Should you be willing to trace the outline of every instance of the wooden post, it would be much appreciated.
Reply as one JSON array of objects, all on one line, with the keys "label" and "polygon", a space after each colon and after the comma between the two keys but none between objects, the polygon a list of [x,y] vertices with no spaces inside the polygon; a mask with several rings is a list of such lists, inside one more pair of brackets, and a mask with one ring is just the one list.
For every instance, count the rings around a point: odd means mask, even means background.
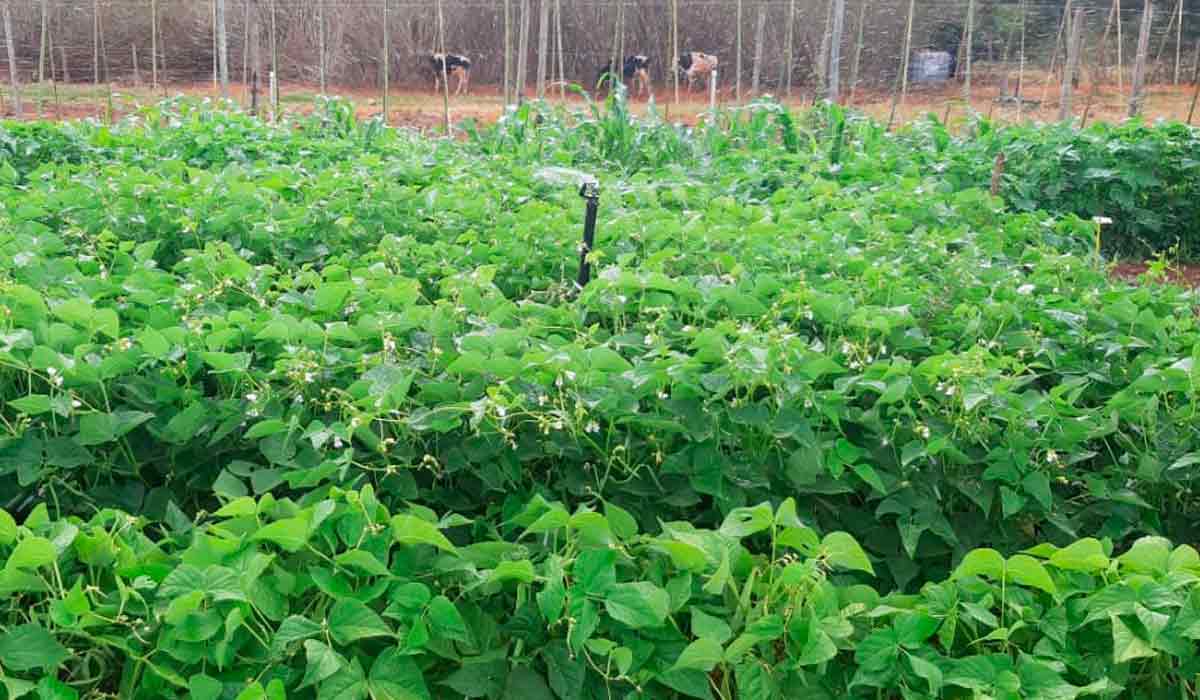
[{"label": "wooden post", "polygon": [[565,63],[563,45],[562,20],[562,10],[560,0],[554,0],[555,28],[558,64],[558,81],[560,89],[560,100],[566,101],[565,90]]},{"label": "wooden post", "polygon": [[[539,23],[537,77],[537,91],[538,99],[545,99],[549,38],[549,19],[550,0],[539,0]],[[440,19],[441,0],[439,0],[439,23]]]},{"label": "wooden post", "polygon": [[218,53],[217,28],[217,0],[212,0],[211,6],[212,48],[212,85],[215,90],[219,84]]},{"label": "wooden post", "polygon": [[824,28],[821,41],[819,54],[816,60],[816,78],[818,82],[818,89],[814,95],[814,102],[819,98],[827,95],[828,87],[828,65],[829,61],[832,29],[833,5],[835,0],[826,0],[826,14]]},{"label": "wooden post", "polygon": [[1092,105],[1099,92],[1100,83],[1105,79],[1106,73],[1104,64],[1107,42],[1117,12],[1119,0],[1114,0],[1100,43],[1096,47],[1096,57],[1095,68],[1092,73],[1092,79],[1080,124],[1081,129],[1086,127]]},{"label": "wooden post", "polygon": [[382,32],[383,36],[382,47],[382,120],[385,125],[389,123],[390,64],[390,41],[389,0],[383,0],[382,11]]},{"label": "wooden post", "polygon": [[[1152,74],[1161,74],[1162,70],[1162,57],[1175,24],[1176,15],[1176,11],[1172,10],[1169,16],[1168,25],[1164,31],[1162,40],[1153,60],[1151,70]],[[1182,0],[1177,0],[1177,7],[1182,7]]]},{"label": "wooden post", "polygon": [[963,97],[967,104],[968,109],[970,109],[972,93],[973,42],[974,38],[975,10],[975,0],[968,0],[964,47],[965,53],[965,71],[963,89]]},{"label": "wooden post", "polygon": [[792,84],[794,69],[794,56],[795,0],[789,0],[787,20],[785,35],[785,64],[786,77],[784,81],[784,93],[787,98],[790,98],[792,93]]},{"label": "wooden post", "polygon": [[742,61],[743,39],[743,0],[736,0],[736,9],[735,70],[735,100],[740,102],[742,94]]},{"label": "wooden post", "polygon": [[157,90],[159,81],[158,60],[158,0],[151,0],[151,27],[152,89]]},{"label": "wooden post", "polygon": [[1042,91],[1041,100],[1044,104],[1047,98],[1050,84],[1056,74],[1058,62],[1058,57],[1060,44],[1064,41],[1064,35],[1069,36],[1067,34],[1070,17],[1072,0],[1066,0],[1062,19],[1059,24],[1051,57],[1050,65]]},{"label": "wooden post", "polygon": [[243,98],[248,109],[250,102],[250,57],[250,4],[251,0],[242,0],[244,13],[243,31],[242,72],[241,82],[243,90]]},{"label": "wooden post", "polygon": [[0,8],[5,36],[10,77],[14,114],[18,119],[22,117],[23,112],[18,71],[16,60],[15,40],[12,28],[10,0],[5,0]]},{"label": "wooden post", "polygon": [[229,81],[228,42],[226,27],[226,0],[216,0],[215,4],[217,55],[220,87],[222,99],[230,99]]},{"label": "wooden post", "polygon": [[318,47],[319,55],[318,66],[320,93],[324,97],[327,93],[326,70],[326,58],[327,52],[326,45],[325,4],[325,0],[317,0],[318,36]]},{"label": "wooden post", "polygon": [[1153,8],[1151,0],[1145,0],[1139,35],[1138,47],[1135,61],[1132,91],[1129,106],[1129,117],[1135,117],[1140,113],[1144,99],[1144,85],[1147,55],[1151,26],[1153,18]]},{"label": "wooden post", "polygon": [[670,69],[673,77],[674,91],[674,103],[678,106],[679,100],[679,72],[678,68],[679,54],[678,13],[678,0],[671,0],[671,29],[672,47],[673,49]]},{"label": "wooden post", "polygon": [[278,82],[279,80],[278,53],[276,31],[277,33],[277,5],[276,0],[270,0],[270,36],[269,45],[271,53],[271,66],[269,87],[271,108],[270,118],[273,124],[277,119],[279,110]]},{"label": "wooden post", "polygon": [[71,79],[68,64],[66,47],[59,46],[59,48],[61,59],[61,68],[63,76],[63,83],[70,83]]},{"label": "wooden post", "polygon": [[621,35],[620,16],[623,0],[620,0],[614,5],[615,13],[613,20],[613,25],[612,44],[610,54],[608,81],[609,88],[612,89],[615,82],[621,81],[623,74],[620,66],[619,45]]},{"label": "wooden post", "polygon": [[900,75],[898,77],[902,87],[898,93],[894,91],[887,128],[890,129],[894,122],[898,104],[903,105],[907,95],[909,65],[911,50],[911,40],[916,0],[910,0],[906,24],[906,29]]},{"label": "wooden post", "polygon": [[1020,50],[1017,87],[1016,91],[1017,103],[1017,118],[1019,122],[1023,111],[1023,101],[1024,75],[1026,59],[1026,21],[1027,15],[1026,0],[1021,0],[1020,5]]},{"label": "wooden post", "polygon": [[100,43],[99,36],[100,32],[99,7],[99,0],[93,0],[93,84],[97,91],[99,90],[100,74]]},{"label": "wooden post", "polygon": [[626,30],[625,23],[625,0],[618,0],[617,6],[618,10],[618,36],[617,61],[615,65],[618,70],[618,78],[623,83],[624,78],[623,71],[624,58],[626,54],[625,43]]},{"label": "wooden post", "polygon": [[443,111],[445,132],[447,136],[451,136],[451,127],[449,111],[448,63],[446,59],[447,53],[445,38],[444,20],[442,0],[437,0],[436,6],[438,29],[438,41],[443,58],[441,63],[442,73],[443,99]]},{"label": "wooden post", "polygon": [[131,44],[132,56],[132,60],[133,84],[140,86],[141,80],[136,42],[135,44]]},{"label": "wooden post", "polygon": [[713,70],[710,74],[709,80],[710,104],[710,112],[712,121],[715,125],[716,119],[717,92],[718,74],[719,70]]},{"label": "wooden post", "polygon": [[1123,56],[1122,9],[1120,4],[1120,0],[1114,0],[1117,6],[1116,22],[1117,40],[1117,82],[1118,92],[1123,92]]},{"label": "wooden post", "polygon": [[1176,45],[1173,84],[1178,85],[1180,80],[1181,60],[1182,34],[1182,27],[1184,18],[1183,11],[1183,0],[1179,0],[1177,8],[1176,37]]},{"label": "wooden post", "polygon": [[862,0],[857,25],[857,35],[851,73],[851,92],[849,100],[849,104],[854,105],[859,79],[859,74],[861,57],[864,46],[864,32],[866,11],[870,0]]},{"label": "wooden post", "polygon": [[48,0],[41,0],[41,14],[38,72],[38,83],[45,83],[45,70],[47,54],[48,40]]},{"label": "wooden post", "polygon": [[249,0],[248,7],[249,22],[247,28],[250,49],[249,53],[250,69],[250,110],[256,117],[259,113],[259,101],[261,74],[263,63],[261,55],[261,31],[259,5],[259,0]]},{"label": "wooden post", "polygon": [[512,76],[512,59],[511,22],[511,0],[504,0],[503,6],[504,18],[504,83],[503,87],[504,91],[504,106],[507,107],[511,102]]},{"label": "wooden post", "polygon": [[1080,8],[1075,11],[1075,15],[1072,24],[1072,33],[1067,48],[1067,58],[1066,69],[1062,80],[1060,101],[1059,120],[1064,122],[1071,117],[1071,105],[1074,79],[1077,71],[1081,49],[1084,20],[1084,9]]},{"label": "wooden post", "polygon": [[1194,87],[1188,113],[1187,124],[1191,126],[1198,98],[1200,98],[1200,42],[1198,42],[1196,55],[1197,59],[1193,69],[1192,80]]},{"label": "wooden post", "polygon": [[528,39],[530,20],[530,0],[522,0],[520,8],[520,25],[518,31],[518,53],[516,63],[516,71],[515,82],[516,98],[519,102],[524,97],[524,93],[527,69]]},{"label": "wooden post", "polygon": [[833,0],[833,23],[830,46],[829,72],[827,81],[828,89],[827,95],[829,100],[834,103],[840,102],[840,81],[841,49],[842,37],[844,29],[845,0]]},{"label": "wooden post", "polygon": [[766,7],[764,3],[760,2],[757,9],[757,14],[755,38],[755,50],[752,71],[752,78],[751,93],[756,96],[759,94],[759,90],[763,47],[766,17]]}]

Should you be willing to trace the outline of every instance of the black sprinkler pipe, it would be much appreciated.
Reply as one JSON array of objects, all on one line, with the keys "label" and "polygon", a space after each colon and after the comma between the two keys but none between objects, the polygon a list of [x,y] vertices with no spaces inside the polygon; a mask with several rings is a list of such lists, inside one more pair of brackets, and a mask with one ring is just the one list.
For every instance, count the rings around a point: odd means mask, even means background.
[{"label": "black sprinkler pipe", "polygon": [[580,249],[580,263],[577,284],[581,289],[589,283],[591,275],[590,263],[588,257],[594,246],[599,197],[599,184],[594,181],[583,182],[578,193],[586,200],[586,206],[583,239]]}]

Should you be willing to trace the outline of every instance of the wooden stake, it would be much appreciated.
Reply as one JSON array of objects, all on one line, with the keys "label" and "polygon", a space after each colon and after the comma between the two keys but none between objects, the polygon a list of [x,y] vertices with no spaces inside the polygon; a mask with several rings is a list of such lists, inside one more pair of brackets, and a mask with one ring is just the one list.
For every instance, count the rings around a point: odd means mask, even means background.
[{"label": "wooden stake", "polygon": [[1187,124],[1191,126],[1198,98],[1200,98],[1200,42],[1197,43],[1197,61],[1193,70],[1192,79],[1194,86],[1193,93],[1188,111]]},{"label": "wooden stake", "polygon": [[966,27],[965,32],[966,36],[964,44],[965,48],[965,61],[966,65],[964,78],[963,91],[963,97],[966,102],[969,110],[971,104],[972,88],[973,46],[974,36],[975,10],[975,0],[968,0],[967,9]]},{"label": "wooden stake", "polygon": [[790,98],[792,93],[792,83],[794,71],[794,59],[795,9],[795,0],[789,0],[787,20],[786,20],[785,43],[785,79],[783,80],[785,97]]},{"label": "wooden stake", "polygon": [[517,101],[523,99],[527,71],[528,41],[530,22],[530,0],[521,0],[520,19],[521,23],[519,29],[515,84]]},{"label": "wooden stake", "polygon": [[672,61],[670,69],[673,76],[674,90],[674,102],[677,106],[679,102],[679,74],[678,65],[680,48],[679,47],[678,22],[678,0],[671,0],[671,33],[673,53]]},{"label": "wooden stake", "polygon": [[[829,69],[827,83],[828,87],[827,98],[834,103],[838,103],[840,96],[840,74],[842,37],[844,28],[845,0],[833,0],[833,16],[830,51]],[[972,4],[975,0],[969,0]]]},{"label": "wooden stake", "polygon": [[278,92],[279,78],[277,35],[277,5],[276,0],[270,0],[270,28],[271,34],[269,43],[271,54],[271,82],[270,87],[271,119],[273,123],[277,120],[279,112],[279,96]]},{"label": "wooden stake", "polygon": [[1151,0],[1145,0],[1139,35],[1138,47],[1135,62],[1132,91],[1129,106],[1129,117],[1136,117],[1141,111],[1144,100],[1144,85],[1148,47],[1153,16],[1153,8]]},{"label": "wooden stake", "polygon": [[262,69],[263,63],[261,53],[261,24],[259,0],[250,0],[248,7],[248,12],[250,19],[247,30],[250,41],[250,85],[251,101],[250,108],[253,115],[258,116],[260,107],[259,102]]},{"label": "wooden stake", "polygon": [[5,0],[0,8],[5,36],[12,94],[12,103],[15,117],[19,119],[23,116],[23,110],[18,72],[16,61],[15,40],[12,28],[10,0]]},{"label": "wooden stake", "polygon": [[620,82],[623,76],[623,72],[620,64],[621,60],[620,54],[621,22],[621,13],[623,4],[623,0],[618,0],[615,6],[615,14],[613,20],[613,35],[611,51],[611,56],[609,64],[608,85],[611,90],[616,82]]},{"label": "wooden stake", "polygon": [[211,8],[212,30],[212,80],[213,88],[217,88],[219,84],[218,53],[217,8],[218,0],[212,0]]},{"label": "wooden stake", "polygon": [[742,62],[743,40],[743,0],[737,0],[736,5],[736,28],[735,51],[735,100],[740,102],[742,94]]},{"label": "wooden stake", "polygon": [[[549,36],[549,20],[550,0],[539,0],[539,23],[537,77],[537,91],[538,99],[545,99],[547,72]],[[438,4],[440,17],[441,0]]]},{"label": "wooden stake", "polygon": [[1179,0],[1177,7],[1176,36],[1176,42],[1175,61],[1173,79],[1173,84],[1178,85],[1180,80],[1181,60],[1182,35],[1183,21],[1183,0]]},{"label": "wooden stake", "polygon": [[321,96],[325,96],[327,92],[326,59],[327,54],[326,41],[325,6],[325,0],[317,0],[318,24],[318,38],[319,64],[318,68],[320,89]]},{"label": "wooden stake", "polygon": [[226,0],[216,0],[216,33],[218,49],[218,62],[221,96],[225,99],[230,99],[230,93],[228,47],[228,39],[226,23]]},{"label": "wooden stake", "polygon": [[504,83],[503,87],[504,91],[504,106],[506,107],[511,104],[512,84],[512,51],[511,28],[511,0],[504,0],[503,6],[504,18]]},{"label": "wooden stake", "polygon": [[[1152,63],[1152,74],[1161,75],[1162,69],[1162,57],[1171,34],[1171,30],[1175,27],[1176,11],[1172,10],[1169,16],[1169,21],[1164,33],[1158,50]],[[1177,0],[1177,7],[1182,7],[1182,0]]]},{"label": "wooden stake", "polygon": [[1072,32],[1067,49],[1067,63],[1061,86],[1059,121],[1066,121],[1071,116],[1071,105],[1074,80],[1078,66],[1082,40],[1082,30],[1084,23],[1084,10],[1080,8],[1075,11],[1075,15],[1072,24]]},{"label": "wooden stake", "polygon": [[861,58],[864,46],[864,34],[866,11],[870,0],[862,0],[856,29],[857,35],[851,73],[851,92],[848,104],[853,105],[855,101],[857,89],[859,82],[859,74]]},{"label": "wooden stake", "polygon": [[1122,9],[1120,5],[1120,0],[1114,0],[1117,7],[1116,23],[1117,35],[1117,82],[1118,92],[1123,92],[1123,82],[1124,78],[1123,71],[1123,56]]},{"label": "wooden stake", "polygon": [[132,62],[133,80],[134,84],[140,86],[141,80],[136,44],[131,44],[132,56]]},{"label": "wooden stake", "polygon": [[243,28],[242,79],[243,97],[248,108],[250,102],[250,77],[249,73],[250,65],[250,4],[251,0],[243,0],[244,18]]},{"label": "wooden stake", "polygon": [[894,122],[898,104],[903,105],[907,96],[909,64],[911,51],[911,40],[916,0],[910,0],[907,18],[901,69],[898,79],[901,84],[900,92],[893,91],[893,96],[887,128],[890,130]]},{"label": "wooden stake", "polygon": [[443,112],[445,132],[447,136],[451,136],[451,126],[449,110],[448,61],[446,60],[447,52],[445,37],[444,18],[443,11],[442,0],[437,0],[436,4],[438,28],[438,41],[443,59],[441,63],[442,73],[443,97]]},{"label": "wooden stake", "polygon": [[45,71],[48,41],[48,0],[41,0],[41,16],[39,53],[38,74],[38,83],[45,83]]},{"label": "wooden stake", "polygon": [[1026,0],[1021,0],[1020,5],[1020,50],[1018,76],[1018,80],[1016,92],[1017,102],[1017,120],[1020,121],[1022,115],[1024,98],[1023,99],[1024,77],[1026,58],[1026,23],[1027,15]]},{"label": "wooden stake", "polygon": [[752,71],[752,78],[751,93],[756,96],[759,95],[759,90],[762,58],[764,37],[766,18],[766,7],[764,3],[760,2],[757,9],[757,15],[755,37],[755,50]]},{"label": "wooden stake", "polygon": [[389,0],[383,0],[382,11],[382,26],[383,30],[382,53],[382,120],[385,125],[389,123],[390,70],[390,41]]},{"label": "wooden stake", "polygon": [[100,79],[100,49],[99,36],[100,32],[99,7],[99,0],[93,0],[93,85],[98,91]]},{"label": "wooden stake", "polygon": [[1051,58],[1050,67],[1044,84],[1040,102],[1045,103],[1047,98],[1050,84],[1056,73],[1060,43],[1061,44],[1068,29],[1069,18],[1071,11],[1072,0],[1067,0],[1064,10],[1062,19],[1059,25]]},{"label": "wooden stake", "polygon": [[558,81],[560,89],[560,100],[566,101],[565,88],[565,63],[563,47],[562,16],[561,0],[554,0],[555,29],[558,64]]},{"label": "wooden stake", "polygon": [[159,82],[158,59],[158,37],[159,33],[158,22],[158,0],[151,0],[151,27],[152,89],[157,90]]},{"label": "wooden stake", "polygon": [[829,0],[826,4],[826,13],[824,29],[820,46],[820,52],[816,62],[816,77],[818,84],[818,89],[814,95],[814,102],[821,97],[827,95],[828,85],[828,68],[830,52],[834,0]]}]

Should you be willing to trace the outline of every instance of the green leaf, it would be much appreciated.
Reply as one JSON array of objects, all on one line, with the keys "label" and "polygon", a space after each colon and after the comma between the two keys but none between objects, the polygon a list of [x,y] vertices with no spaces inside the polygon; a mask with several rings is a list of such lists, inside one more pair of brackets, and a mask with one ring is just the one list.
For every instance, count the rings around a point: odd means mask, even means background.
[{"label": "green leaf", "polygon": [[318,311],[325,314],[333,314],[342,310],[347,298],[353,290],[353,284],[346,282],[337,282],[335,283],[324,283],[317,287],[315,298],[315,306]]},{"label": "green leaf", "polygon": [[821,550],[831,565],[846,569],[861,571],[874,575],[873,568],[866,554],[856,540],[846,532],[832,532],[824,537],[821,544]]},{"label": "green leaf", "polygon": [[671,670],[688,669],[695,669],[707,672],[710,671],[722,661],[724,653],[721,644],[711,639],[700,638],[688,645],[680,655]]},{"label": "green leaf", "polygon": [[147,327],[138,333],[137,339],[143,350],[153,358],[161,360],[167,358],[171,350],[171,344],[162,333],[150,327]]},{"label": "green leaf", "polygon": [[289,552],[297,552],[304,548],[309,538],[310,531],[307,519],[299,517],[292,517],[275,521],[257,530],[251,537],[251,541],[267,541],[277,545]]},{"label": "green leaf", "polygon": [[316,640],[309,639],[304,642],[304,646],[306,661],[305,672],[299,687],[303,688],[318,684],[342,670],[347,664],[346,659],[324,643]]},{"label": "green leaf", "polygon": [[630,513],[623,509],[613,504],[606,501],[604,504],[604,514],[609,523],[613,533],[619,540],[627,540],[635,537],[638,533],[638,526],[636,521]]},{"label": "green leaf", "polygon": [[373,700],[430,700],[430,694],[421,671],[412,657],[402,655],[398,649],[389,648],[377,657],[371,668],[368,680],[369,692]]},{"label": "green leaf", "polygon": [[390,574],[386,566],[373,554],[367,551],[359,549],[353,549],[337,555],[334,560],[340,566],[356,570],[369,575],[378,576],[386,576]]},{"label": "green leaf", "polygon": [[825,663],[836,656],[838,651],[836,645],[826,632],[820,629],[815,629],[796,660],[796,666],[815,665]]},{"label": "green leaf", "polygon": [[501,583],[511,581],[528,584],[534,582],[535,574],[533,563],[527,559],[518,561],[502,561],[492,570],[488,572],[487,581],[491,583]]},{"label": "green leaf", "polygon": [[910,654],[906,656],[911,666],[914,673],[928,682],[930,695],[934,697],[939,696],[943,685],[943,674],[940,668],[928,661],[914,654]]},{"label": "green leaf", "polygon": [[347,645],[364,638],[389,636],[393,633],[380,616],[363,603],[352,599],[343,599],[336,603],[329,615],[329,629],[334,640],[340,644]]},{"label": "green leaf", "polygon": [[0,508],[0,546],[7,546],[11,544],[16,540],[18,533],[17,524],[14,518],[4,509]]},{"label": "green leaf", "polygon": [[691,631],[693,636],[704,639],[710,639],[722,645],[732,637],[732,631],[729,625],[722,619],[708,614],[694,606],[691,610]]},{"label": "green leaf", "polygon": [[894,624],[898,642],[903,645],[912,648],[918,648],[938,630],[939,620],[931,616],[921,613],[904,613],[897,617]]},{"label": "green leaf", "polygon": [[430,601],[428,608],[429,618],[433,631],[441,637],[466,643],[470,643],[470,636],[466,625],[456,606],[446,596],[438,596]]},{"label": "green leaf", "polygon": [[19,542],[6,563],[6,568],[15,569],[34,569],[49,565],[57,560],[58,554],[53,544],[50,540],[40,537],[26,537]]},{"label": "green leaf", "polygon": [[1171,545],[1169,541],[1160,537],[1142,537],[1136,541],[1132,547],[1118,558],[1120,565],[1124,568],[1137,573],[1150,574],[1164,574],[1168,569],[1171,552]]},{"label": "green leaf", "polygon": [[219,700],[223,692],[223,686],[220,681],[210,676],[203,674],[195,674],[189,680],[189,695],[192,700]]},{"label": "green leaf", "polygon": [[556,700],[541,676],[526,666],[517,665],[509,671],[506,685],[501,700]]},{"label": "green leaf", "polygon": [[616,550],[606,548],[585,550],[579,554],[572,568],[572,572],[575,581],[572,589],[584,594],[602,594],[616,583],[616,576],[615,565],[617,554]]},{"label": "green leaf", "polygon": [[153,418],[154,414],[136,411],[119,411],[111,413],[92,413],[81,416],[79,434],[75,440],[81,445],[86,446],[103,444],[117,440],[131,431],[138,426]]},{"label": "green leaf", "polygon": [[774,522],[774,514],[770,505],[765,503],[754,507],[735,508],[727,515],[719,530],[722,535],[734,538],[743,538],[770,528]]},{"label": "green leaf", "polygon": [[401,544],[424,544],[431,545],[449,553],[456,553],[456,549],[435,525],[414,516],[406,514],[399,514],[392,517],[390,523],[394,539]]},{"label": "green leaf", "polygon": [[78,700],[79,694],[77,690],[55,678],[51,676],[46,676],[41,679],[37,686],[37,692],[39,700]]},{"label": "green leaf", "polygon": [[1017,554],[1007,560],[1007,575],[1009,579],[1023,585],[1034,587],[1051,594],[1057,594],[1057,589],[1050,575],[1039,561],[1027,555]]},{"label": "green leaf", "polygon": [[272,655],[282,655],[291,644],[318,636],[322,631],[322,625],[303,616],[293,615],[285,619],[280,625],[271,642]]},{"label": "green leaf", "polygon": [[583,688],[587,672],[583,659],[574,656],[565,642],[559,639],[550,642],[542,653],[542,657],[546,664],[550,687],[561,700],[580,700],[584,697]]},{"label": "green leaf", "polygon": [[368,697],[369,691],[368,682],[359,661],[356,657],[347,665],[326,680],[320,685],[317,695],[318,700],[363,700]]},{"label": "green leaf", "polygon": [[669,611],[670,599],[666,591],[648,582],[619,583],[610,588],[605,597],[605,608],[610,617],[632,628],[654,627],[663,624]]},{"label": "green leaf", "polygon": [[10,628],[0,636],[0,666],[10,671],[23,672],[38,668],[49,670],[56,668],[68,657],[68,652],[51,633],[38,624],[30,623]]},{"label": "green leaf", "polygon": [[737,696],[740,700],[774,700],[779,697],[772,681],[770,672],[763,664],[755,660],[740,664],[735,669]]},{"label": "green leaf", "polygon": [[1114,663],[1119,664],[1138,658],[1151,658],[1158,655],[1148,641],[1141,639],[1124,623],[1118,615],[1111,615]]},{"label": "green leaf", "polygon": [[289,424],[283,420],[275,419],[267,419],[256,423],[242,436],[247,440],[254,440],[285,432],[289,429]]},{"label": "green leaf", "polygon": [[1106,570],[1109,565],[1109,558],[1105,553],[1101,542],[1093,538],[1084,538],[1054,552],[1048,560],[1051,565],[1061,570],[1078,571],[1096,573]]},{"label": "green leaf", "polygon": [[51,400],[49,396],[44,394],[32,394],[27,396],[10,401],[8,404],[21,413],[29,415],[38,415],[49,412],[52,408]]},{"label": "green leaf", "polygon": [[1006,561],[1000,553],[993,549],[984,548],[969,551],[952,575],[956,579],[967,576],[984,576],[998,581],[1003,579],[1006,568]]}]

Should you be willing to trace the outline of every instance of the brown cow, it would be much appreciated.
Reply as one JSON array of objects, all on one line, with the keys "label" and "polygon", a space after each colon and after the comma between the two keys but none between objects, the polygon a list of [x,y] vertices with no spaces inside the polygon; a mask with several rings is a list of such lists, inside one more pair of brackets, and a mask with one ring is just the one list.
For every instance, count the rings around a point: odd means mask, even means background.
[{"label": "brown cow", "polygon": [[698,80],[706,78],[711,80],[711,74],[717,69],[718,63],[717,56],[695,51],[686,51],[677,59],[677,70],[684,74],[687,80],[689,94],[693,90],[693,86]]}]

